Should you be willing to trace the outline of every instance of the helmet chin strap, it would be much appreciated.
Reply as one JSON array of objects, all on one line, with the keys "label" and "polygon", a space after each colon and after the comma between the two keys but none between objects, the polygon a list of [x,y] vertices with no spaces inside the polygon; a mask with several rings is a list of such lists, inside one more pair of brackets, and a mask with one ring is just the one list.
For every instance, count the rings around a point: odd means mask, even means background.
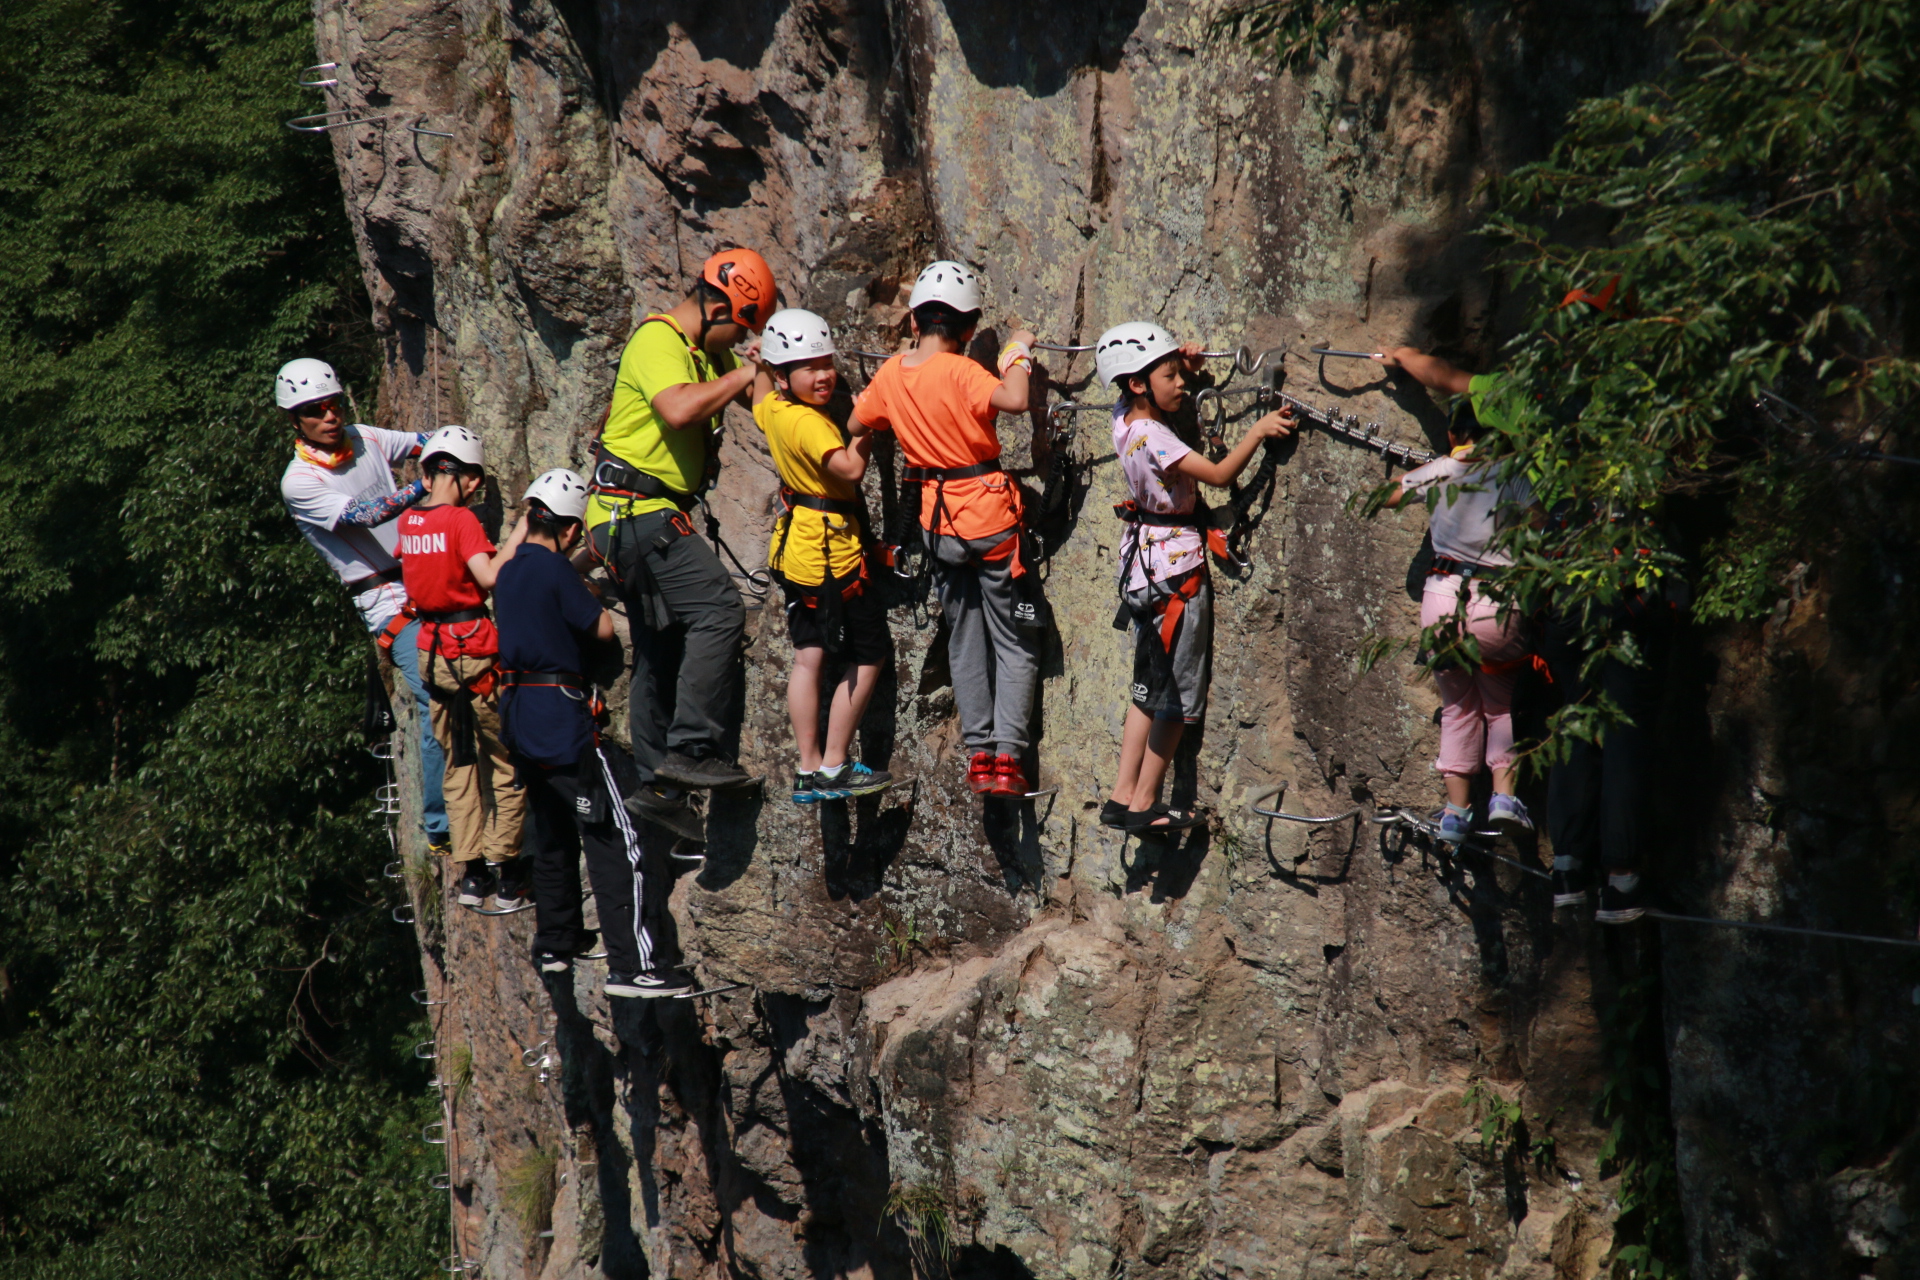
[{"label": "helmet chin strap", "polygon": [[705,344],[708,334],[715,321],[708,308],[713,304],[701,304],[701,323],[695,341],[695,345],[703,354],[707,354]]}]

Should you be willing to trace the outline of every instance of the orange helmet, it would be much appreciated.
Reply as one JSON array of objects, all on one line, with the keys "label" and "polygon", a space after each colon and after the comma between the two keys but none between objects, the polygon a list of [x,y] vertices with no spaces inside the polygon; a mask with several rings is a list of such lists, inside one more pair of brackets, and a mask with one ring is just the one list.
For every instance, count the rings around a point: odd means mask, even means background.
[{"label": "orange helmet", "polygon": [[730,248],[714,254],[702,265],[701,280],[724,293],[729,301],[732,320],[756,332],[760,331],[777,308],[778,292],[772,271],[763,257],[752,249]]}]

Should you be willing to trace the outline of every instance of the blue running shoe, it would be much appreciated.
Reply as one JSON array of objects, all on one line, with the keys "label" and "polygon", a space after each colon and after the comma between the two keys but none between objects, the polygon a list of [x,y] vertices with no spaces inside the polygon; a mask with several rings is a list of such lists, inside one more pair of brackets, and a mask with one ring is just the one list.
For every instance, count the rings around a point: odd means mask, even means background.
[{"label": "blue running shoe", "polygon": [[861,762],[844,763],[836,768],[818,770],[814,776],[814,785],[821,799],[842,799],[867,795],[883,791],[893,785],[893,779],[886,770],[875,771]]},{"label": "blue running shoe", "polygon": [[1489,819],[1492,826],[1502,833],[1511,837],[1518,837],[1521,833],[1534,831],[1534,824],[1526,807],[1515,795],[1496,794],[1491,797],[1489,808]]},{"label": "blue running shoe", "polygon": [[1471,821],[1472,811],[1468,809],[1459,809],[1448,803],[1440,817],[1438,827],[1438,838],[1442,843],[1458,845],[1467,840],[1471,833]]}]

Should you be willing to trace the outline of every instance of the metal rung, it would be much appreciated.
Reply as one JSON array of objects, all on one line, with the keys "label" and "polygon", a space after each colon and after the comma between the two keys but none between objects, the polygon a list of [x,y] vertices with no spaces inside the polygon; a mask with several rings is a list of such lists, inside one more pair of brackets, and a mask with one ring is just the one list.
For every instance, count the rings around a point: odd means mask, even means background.
[{"label": "metal rung", "polygon": [[533,909],[536,904],[529,902],[519,906],[503,909],[485,908],[466,906],[465,909],[479,915],[492,917],[510,915]]},{"label": "metal rung", "polygon": [[417,135],[432,136],[451,140],[455,135],[452,133],[422,128],[417,125],[411,125],[408,130]]},{"label": "metal rung", "polygon": [[429,1007],[444,1005],[451,1001],[428,999],[429,992],[425,989],[418,989],[411,994],[414,1002],[422,1006]]},{"label": "metal rung", "polygon": [[[1495,852],[1469,838],[1450,847],[1457,852],[1468,852],[1504,863],[1537,878],[1551,880],[1551,873],[1544,869]],[[1438,824],[1402,808],[1390,811],[1385,816],[1375,815],[1371,820],[1378,825],[1404,824],[1427,836],[1440,846]]]},{"label": "metal rung", "polygon": [[376,786],[374,794],[377,803],[399,803],[400,797],[399,782],[390,782]]},{"label": "metal rung", "polygon": [[1283,794],[1288,789],[1288,784],[1282,784],[1263,791],[1250,798],[1249,810],[1256,815],[1310,825],[1329,825],[1347,820],[1363,812],[1359,806],[1339,815],[1316,817],[1289,813],[1260,807],[1260,802],[1272,796]]},{"label": "metal rung", "polygon": [[1094,344],[1074,345],[1040,342],[1036,341],[1032,345],[1032,349],[1071,353],[1079,353],[1095,350]]},{"label": "metal rung", "polygon": [[[383,121],[388,118],[385,114],[365,117],[354,117],[350,109],[337,109],[321,113],[289,119],[285,126],[295,131],[318,133],[333,129]],[[331,119],[331,117],[349,117],[344,119]]]},{"label": "metal rung", "polygon": [[[422,1128],[421,1140],[428,1145],[446,1145],[448,1141],[445,1131],[446,1122],[444,1120],[431,1122]],[[430,1136],[434,1130],[439,1130],[442,1135],[437,1138]]]},{"label": "metal rung", "polygon": [[373,816],[395,816],[400,815],[402,811],[398,801],[389,803],[377,803],[370,811]]},{"label": "metal rung", "polygon": [[376,744],[368,750],[375,760],[390,761],[395,758],[395,746],[391,738],[384,742]]},{"label": "metal rung", "polygon": [[338,64],[334,62],[324,62],[304,68],[297,79],[297,84],[301,87],[330,87],[339,84],[338,79],[333,77],[314,79],[305,78],[317,73],[337,71]]},{"label": "metal rung", "polygon": [[576,961],[594,961],[603,960],[607,958],[608,953],[604,949],[600,951],[576,956]]},{"label": "metal rung", "polygon": [[1378,352],[1364,352],[1343,350],[1323,347],[1310,347],[1311,353],[1324,357],[1380,360],[1384,357],[1384,353]]},{"label": "metal rung", "polygon": [[1023,793],[1023,799],[1036,799],[1056,795],[1061,788],[1056,785],[1049,787]]},{"label": "metal rung", "polygon": [[[437,1047],[434,1039],[415,1044],[412,1055],[417,1059],[424,1060],[432,1060],[437,1059]],[[423,1049],[430,1050],[422,1053]]]},{"label": "metal rung", "polygon": [[430,1189],[437,1191],[448,1191],[452,1189],[452,1181],[450,1173],[444,1172],[426,1175]]},{"label": "metal rung", "polygon": [[383,871],[384,878],[398,881],[404,878],[404,872],[403,863],[399,860],[394,860],[387,863]]},{"label": "metal rung", "polygon": [[[411,903],[395,906],[391,912],[392,918],[395,923],[409,926],[415,924],[417,920]],[[402,912],[406,913],[403,917]]]},{"label": "metal rung", "polygon": [[466,1258],[457,1254],[451,1254],[441,1260],[440,1265],[442,1271],[451,1274],[457,1274],[478,1269],[480,1265],[478,1261]]}]

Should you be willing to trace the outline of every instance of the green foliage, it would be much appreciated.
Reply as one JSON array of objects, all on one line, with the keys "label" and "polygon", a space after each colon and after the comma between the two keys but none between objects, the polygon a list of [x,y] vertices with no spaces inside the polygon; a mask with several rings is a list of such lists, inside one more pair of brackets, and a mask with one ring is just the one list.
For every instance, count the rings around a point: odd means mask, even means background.
[{"label": "green foliage", "polygon": [[903,920],[882,919],[884,939],[876,948],[874,957],[876,966],[886,968],[894,964],[905,965],[911,962],[913,949],[924,944],[925,936],[915,916],[910,915]]},{"label": "green foliage", "polygon": [[1668,1087],[1657,978],[1647,977],[1630,982],[1600,1008],[1607,1059],[1607,1078],[1598,1102],[1597,1119],[1610,1130],[1599,1154],[1601,1176],[1619,1178],[1614,1195],[1621,1211],[1615,1225],[1614,1280],[1663,1280],[1686,1275],[1686,1253],[1673,1132],[1668,1117]]},{"label": "green foliage", "polygon": [[318,352],[365,376],[341,351],[364,333],[350,244],[327,151],[280,123],[312,106],[292,74],[313,59],[309,8],[298,0],[17,0],[0,8],[0,49],[10,88],[0,107],[0,773],[0,993],[0,1270],[13,1277],[350,1277],[422,1273],[431,1262],[440,1207],[423,1189],[424,1073],[396,1048],[410,1021],[411,938],[386,919],[383,836],[368,814],[373,767],[355,733],[367,640],[337,586],[294,532],[276,496],[287,431],[268,409],[271,372],[293,353]]},{"label": "green foliage", "polygon": [[936,1260],[942,1266],[951,1259],[953,1252],[952,1224],[946,1200],[939,1188],[930,1184],[899,1184],[892,1189],[884,1207],[884,1214],[899,1219],[909,1233],[916,1256],[923,1259],[922,1271],[935,1269],[923,1264]]},{"label": "green foliage", "polygon": [[1216,22],[1216,27],[1233,35],[1290,68],[1297,68],[1327,55],[1332,41],[1347,22],[1370,17],[1384,25],[1407,21],[1423,13],[1448,7],[1454,0],[1261,0],[1232,8]]},{"label": "green foliage", "polygon": [[[1529,328],[1512,344],[1496,406],[1512,421],[1494,448],[1526,469],[1545,505],[1575,514],[1562,528],[1511,535],[1520,561],[1501,589],[1525,607],[1550,602],[1585,617],[1587,648],[1596,657],[1619,642],[1605,621],[1635,593],[1658,601],[1690,592],[1701,620],[1755,618],[1773,605],[1793,564],[1830,546],[1839,532],[1835,485],[1862,483],[1858,467],[1838,468],[1835,451],[1873,444],[1907,420],[1920,372],[1889,329],[1915,286],[1916,119],[1920,117],[1920,53],[1911,4],[1675,0],[1660,15],[1678,31],[1682,53],[1671,76],[1580,105],[1551,157],[1492,184],[1499,209],[1488,225],[1522,294],[1536,300]],[[1617,277],[1624,311],[1561,301],[1575,287],[1595,292]],[[1609,717],[1605,707],[1567,710],[1559,729],[1590,734]]]},{"label": "green foliage", "polygon": [[558,1188],[558,1157],[556,1152],[534,1147],[503,1175],[501,1181],[503,1202],[518,1222],[525,1237],[530,1241],[552,1226],[552,1211]]}]

